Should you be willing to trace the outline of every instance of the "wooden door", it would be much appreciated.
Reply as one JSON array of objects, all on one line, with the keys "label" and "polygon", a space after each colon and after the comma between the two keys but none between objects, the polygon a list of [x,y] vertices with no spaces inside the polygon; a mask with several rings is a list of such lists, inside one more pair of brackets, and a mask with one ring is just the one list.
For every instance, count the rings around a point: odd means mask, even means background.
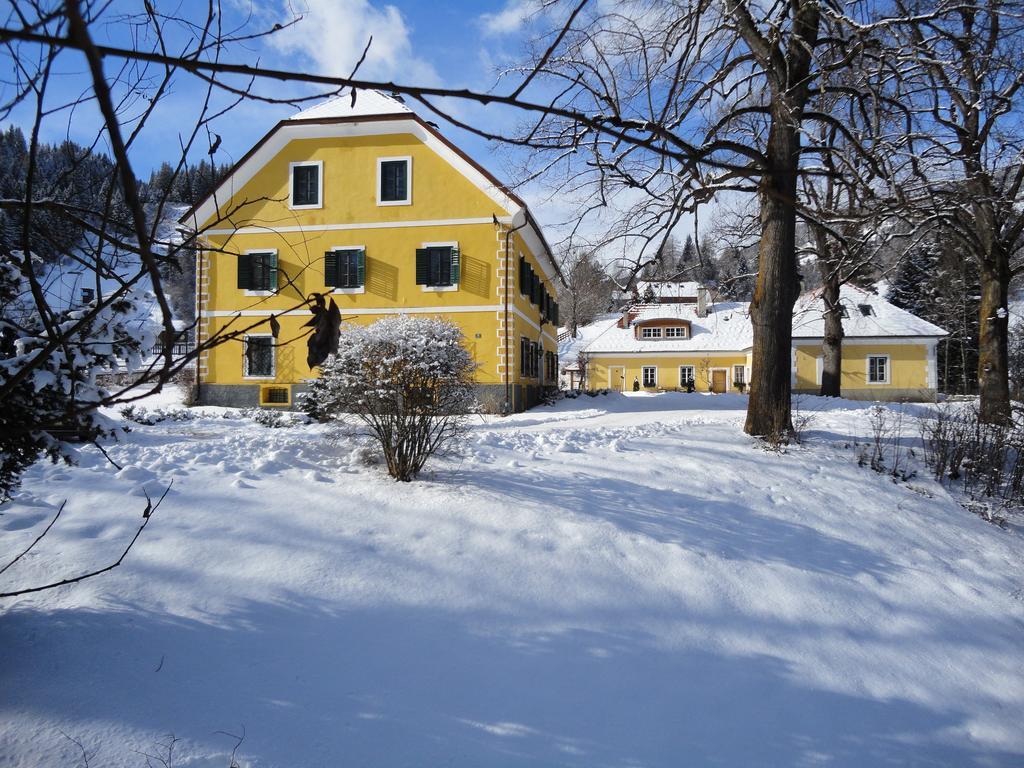
[{"label": "wooden door", "polygon": [[727,386],[727,372],[724,370],[712,370],[712,392],[717,393],[722,393],[726,392]]},{"label": "wooden door", "polygon": [[608,389],[615,391],[623,392],[627,391],[625,380],[625,366],[608,366]]}]

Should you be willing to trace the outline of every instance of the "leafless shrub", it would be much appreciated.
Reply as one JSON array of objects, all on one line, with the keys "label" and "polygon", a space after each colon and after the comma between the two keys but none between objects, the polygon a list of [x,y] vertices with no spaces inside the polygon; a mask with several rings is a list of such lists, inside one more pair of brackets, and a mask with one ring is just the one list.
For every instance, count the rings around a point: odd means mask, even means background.
[{"label": "leafless shrub", "polygon": [[887,441],[892,430],[888,409],[879,405],[871,407],[869,414],[869,423],[871,430],[871,450],[869,464],[872,470],[879,472],[885,471],[885,450]]},{"label": "leafless shrub", "polygon": [[798,444],[802,444],[807,430],[813,423],[816,418],[816,413],[804,410],[802,409],[803,402],[801,398],[793,398],[792,405],[792,422],[793,426],[792,435],[792,440]]},{"label": "leafless shrub", "polygon": [[1024,426],[1018,413],[1010,423],[986,423],[977,407],[960,407],[950,404],[937,407],[920,422],[925,461],[937,481],[951,487],[958,487],[972,502],[967,508],[980,509],[979,504],[987,510],[982,516],[995,521],[989,505],[1018,506],[1024,504]]},{"label": "leafless shrub", "polygon": [[858,449],[858,465],[868,466],[876,472],[889,474],[896,480],[908,481],[916,475],[916,471],[907,464],[911,451],[906,442],[906,415],[903,407],[891,408],[881,405],[876,405],[870,408],[868,418],[871,434],[869,442]]},{"label": "leafless shrub", "polygon": [[174,376],[173,382],[182,396],[182,402],[185,407],[192,407],[198,404],[198,386],[195,371],[190,369],[184,369]]}]

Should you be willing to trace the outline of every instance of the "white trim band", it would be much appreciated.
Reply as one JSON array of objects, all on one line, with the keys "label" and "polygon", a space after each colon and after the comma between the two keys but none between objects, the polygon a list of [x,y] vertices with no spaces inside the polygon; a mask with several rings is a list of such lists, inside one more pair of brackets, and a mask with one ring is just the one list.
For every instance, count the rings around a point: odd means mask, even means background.
[{"label": "white trim band", "polygon": [[493,219],[489,217],[480,217],[476,218],[377,222],[336,224],[281,226],[273,224],[262,226],[248,226],[230,229],[209,229],[202,232],[203,236],[228,236],[273,233],[271,234],[290,233],[400,228],[409,227],[452,226],[487,224],[493,226]]}]

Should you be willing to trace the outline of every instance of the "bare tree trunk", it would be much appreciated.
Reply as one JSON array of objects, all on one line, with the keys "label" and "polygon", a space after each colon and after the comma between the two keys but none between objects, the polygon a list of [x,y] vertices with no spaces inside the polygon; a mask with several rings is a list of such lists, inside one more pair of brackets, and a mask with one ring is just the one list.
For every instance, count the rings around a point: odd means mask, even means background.
[{"label": "bare tree trunk", "polygon": [[1008,292],[1011,273],[1008,255],[998,246],[994,246],[987,258],[979,259],[981,291],[979,334],[978,382],[980,398],[980,419],[988,423],[1006,423],[1011,415],[1008,368]]},{"label": "bare tree trunk", "polygon": [[820,396],[841,397],[842,345],[844,334],[840,301],[840,290],[841,284],[839,270],[832,255],[826,233],[821,227],[815,227],[814,231],[818,256],[818,264],[823,284],[822,297],[825,312],[822,348],[822,371],[820,389]]},{"label": "bare tree trunk", "polygon": [[822,347],[822,373],[820,393],[822,396],[841,397],[842,347],[844,332],[842,321],[840,301],[840,286],[838,274],[832,271],[827,276],[823,285],[822,294],[825,307],[824,324],[824,333]]},{"label": "bare tree trunk", "polygon": [[796,199],[799,141],[796,120],[785,105],[773,108],[773,122],[769,138],[767,155],[772,168],[761,177],[758,195],[760,205],[761,233],[758,274],[750,310],[753,327],[752,371],[745,432],[757,436],[784,436],[792,433],[791,410],[792,325],[793,309],[798,291],[798,275],[795,244]]}]

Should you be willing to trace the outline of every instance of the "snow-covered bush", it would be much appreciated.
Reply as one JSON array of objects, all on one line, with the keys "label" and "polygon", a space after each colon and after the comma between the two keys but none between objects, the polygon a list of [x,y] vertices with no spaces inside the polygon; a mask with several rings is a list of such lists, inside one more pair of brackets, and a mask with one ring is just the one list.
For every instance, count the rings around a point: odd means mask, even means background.
[{"label": "snow-covered bush", "polygon": [[313,417],[323,420],[350,413],[356,416],[379,444],[390,475],[397,480],[409,481],[418,474],[430,456],[452,443],[465,429],[466,417],[475,407],[473,388],[474,363],[464,345],[460,329],[446,320],[398,316],[380,320],[368,326],[347,326],[343,328],[338,352],[321,367],[321,376],[312,383],[304,401],[303,409]]},{"label": "snow-covered bush", "polygon": [[194,420],[197,416],[194,412],[186,408],[178,407],[157,408],[150,410],[136,404],[130,404],[121,408],[119,412],[123,419],[142,425],[153,425],[165,421],[181,422]]},{"label": "snow-covered bush", "polygon": [[154,337],[149,326],[138,321],[143,296],[131,293],[96,310],[95,302],[43,318],[27,298],[27,281],[11,261],[0,256],[0,389],[4,394],[0,415],[0,501],[9,497],[24,470],[43,455],[55,462],[61,459],[70,462],[71,452],[63,441],[70,439],[93,441],[110,434],[115,426],[95,411],[95,405],[108,394],[97,382],[97,373],[121,365],[133,370],[142,364],[142,351],[153,345]]},{"label": "snow-covered bush", "polygon": [[242,410],[239,415],[267,428],[279,428],[292,426],[292,421],[279,411],[259,408],[248,408]]}]

